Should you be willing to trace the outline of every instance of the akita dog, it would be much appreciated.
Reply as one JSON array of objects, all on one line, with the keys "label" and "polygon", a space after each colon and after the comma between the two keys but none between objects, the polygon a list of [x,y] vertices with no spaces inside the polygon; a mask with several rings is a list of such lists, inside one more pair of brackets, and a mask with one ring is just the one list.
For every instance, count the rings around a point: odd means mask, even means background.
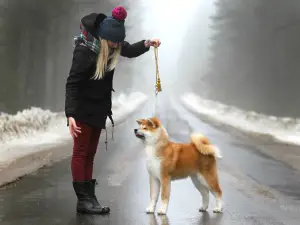
[{"label": "akita dog", "polygon": [[213,210],[213,212],[217,213],[221,212],[223,208],[222,197],[222,191],[219,184],[216,158],[222,158],[222,157],[218,148],[211,144],[207,137],[200,133],[190,134],[190,143],[177,143],[170,141],[166,130],[157,117],[146,119],[140,119],[136,121],[140,125],[139,129],[134,129],[134,132],[137,138],[141,139],[144,145],[146,154],[147,169],[149,174],[150,190],[150,202],[146,210],[147,213],[154,213],[158,199],[159,193],[161,188],[161,197],[162,205],[157,214],[163,215],[167,213],[168,206],[170,195],[170,189],[171,181],[190,177],[194,185],[202,195],[202,206],[199,210],[203,212],[207,210],[209,203],[209,191],[215,196],[216,202],[216,206]]}]

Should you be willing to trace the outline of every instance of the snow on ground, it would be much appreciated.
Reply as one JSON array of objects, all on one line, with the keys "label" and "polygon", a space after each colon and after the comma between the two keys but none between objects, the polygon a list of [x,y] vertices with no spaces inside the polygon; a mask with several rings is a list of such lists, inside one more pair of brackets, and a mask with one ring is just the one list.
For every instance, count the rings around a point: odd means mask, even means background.
[{"label": "snow on ground", "polygon": [[[71,141],[71,137],[66,123],[67,121],[63,112],[56,113],[38,108],[31,108],[19,112],[15,115],[3,114],[5,113],[0,114],[0,170],[18,159],[27,155],[31,155],[45,151],[52,147],[56,147],[67,142]],[[134,92],[129,95],[121,94],[117,97],[113,99],[113,118],[116,124],[121,123],[143,103],[147,100],[147,96],[145,94],[138,92]],[[107,123],[107,127],[112,126],[108,118]],[[71,149],[69,149],[70,153],[71,155]]]},{"label": "snow on ground", "polygon": [[262,114],[252,111],[244,111],[236,107],[227,105],[217,102],[209,100],[204,99],[197,95],[193,93],[187,93],[181,96],[181,100],[184,106],[188,108],[191,111],[197,114],[208,117],[212,120],[217,121],[224,124],[232,126],[245,132],[249,132],[260,135],[260,134],[272,136],[275,139],[282,142],[298,145],[300,145],[300,118],[277,117],[270,115],[266,115]]}]

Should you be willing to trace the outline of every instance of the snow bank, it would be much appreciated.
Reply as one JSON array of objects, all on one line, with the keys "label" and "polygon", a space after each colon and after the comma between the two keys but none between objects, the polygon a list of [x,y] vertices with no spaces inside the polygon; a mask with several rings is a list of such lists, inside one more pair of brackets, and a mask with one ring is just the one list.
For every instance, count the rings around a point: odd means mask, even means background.
[{"label": "snow bank", "polygon": [[[58,148],[61,146],[71,142],[71,138],[66,122],[67,122],[63,112],[57,113],[33,107],[19,112],[15,115],[11,115],[3,113],[0,115],[0,185],[25,174],[33,171],[46,164],[50,161],[55,161],[68,156],[71,154],[72,149]],[[142,93],[136,92],[128,95],[122,94],[117,97],[113,98],[113,117],[116,124],[121,123],[143,103],[147,100],[147,96]],[[107,123],[107,127],[112,126],[108,118]],[[10,168],[14,171],[8,171]],[[11,174],[7,175],[7,171]]]},{"label": "snow bank", "polygon": [[217,102],[209,100],[203,99],[195,94],[193,93],[187,93],[183,95],[182,94],[181,99],[182,103],[191,111],[198,114],[203,115],[211,119],[231,126],[241,130],[245,132],[249,132],[260,135],[268,135],[279,141],[296,145],[300,145],[300,118],[277,117],[270,115],[266,115],[262,114],[252,111],[244,111],[236,107],[230,106]]}]

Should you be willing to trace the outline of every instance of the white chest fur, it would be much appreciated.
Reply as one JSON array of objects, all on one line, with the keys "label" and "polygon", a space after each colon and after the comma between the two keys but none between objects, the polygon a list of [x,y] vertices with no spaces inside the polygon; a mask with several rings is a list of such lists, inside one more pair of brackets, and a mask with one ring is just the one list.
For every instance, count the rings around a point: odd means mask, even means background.
[{"label": "white chest fur", "polygon": [[150,146],[146,146],[145,151],[146,149],[146,159],[147,167],[148,171],[151,175],[152,176],[160,180],[161,163],[161,159],[157,156],[155,147]]}]

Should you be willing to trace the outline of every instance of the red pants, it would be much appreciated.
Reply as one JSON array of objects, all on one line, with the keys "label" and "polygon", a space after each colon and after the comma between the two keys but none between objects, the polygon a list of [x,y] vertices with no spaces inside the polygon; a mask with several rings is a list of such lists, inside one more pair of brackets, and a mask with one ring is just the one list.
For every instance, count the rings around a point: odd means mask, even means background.
[{"label": "red pants", "polygon": [[76,125],[81,128],[81,133],[74,139],[73,152],[71,163],[71,167],[73,179],[73,181],[86,181],[92,179],[94,157],[96,153],[100,135],[101,133],[101,129],[94,128],[87,125],[76,120]]}]

